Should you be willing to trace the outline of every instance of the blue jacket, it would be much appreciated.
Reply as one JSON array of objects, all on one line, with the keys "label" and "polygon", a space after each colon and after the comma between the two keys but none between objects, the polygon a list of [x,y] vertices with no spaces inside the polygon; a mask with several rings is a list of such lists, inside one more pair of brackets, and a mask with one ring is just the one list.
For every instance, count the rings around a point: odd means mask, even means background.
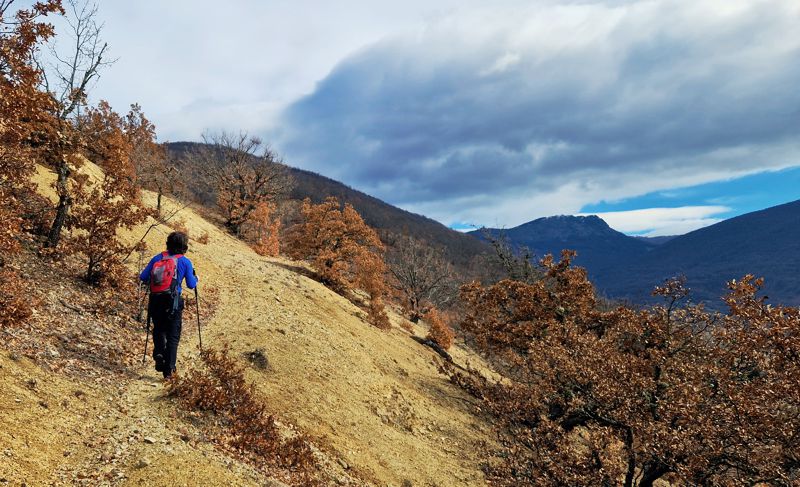
[{"label": "blue jacket", "polygon": [[[183,291],[181,285],[185,278],[186,285],[189,289],[193,289],[196,287],[198,280],[194,273],[193,266],[190,260],[185,256],[181,256],[177,261],[177,279],[178,283],[177,290],[179,294]],[[162,259],[162,254],[160,253],[153,257],[145,268],[141,273],[139,277],[143,282],[149,282],[152,268],[154,264]]]}]

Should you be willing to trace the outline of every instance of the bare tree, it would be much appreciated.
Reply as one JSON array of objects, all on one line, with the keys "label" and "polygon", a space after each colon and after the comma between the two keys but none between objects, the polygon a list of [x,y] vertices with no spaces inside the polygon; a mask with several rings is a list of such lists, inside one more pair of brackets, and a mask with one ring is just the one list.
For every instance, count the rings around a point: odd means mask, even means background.
[{"label": "bare tree", "polygon": [[65,18],[68,26],[68,34],[72,41],[68,48],[62,51],[59,44],[50,42],[48,61],[38,60],[42,75],[43,87],[53,98],[56,103],[58,119],[66,120],[76,111],[85,105],[90,84],[98,79],[103,68],[112,65],[116,60],[106,58],[108,53],[108,44],[102,40],[101,36],[104,25],[97,22],[98,4],[75,0],[68,0]]},{"label": "bare tree", "polygon": [[217,133],[205,133],[202,138],[207,145],[194,155],[200,159],[205,178],[205,183],[216,195],[216,202],[225,220],[224,224],[235,235],[240,235],[242,227],[261,204],[276,202],[287,195],[293,184],[291,176],[279,156],[259,138],[250,136],[245,132],[235,134],[224,132]]},{"label": "bare tree", "polygon": [[47,59],[38,58],[36,62],[42,74],[42,88],[52,97],[55,129],[46,153],[46,162],[56,171],[57,177],[55,185],[59,198],[54,219],[48,235],[47,245],[53,247],[57,245],[73,201],[69,182],[72,171],[70,160],[76,144],[75,121],[70,119],[87,103],[88,90],[91,84],[99,78],[102,69],[112,64],[115,60],[107,60],[108,46],[101,38],[103,24],[97,22],[97,4],[76,0],[68,0],[65,17],[71,42],[63,51],[58,44],[52,42],[49,46]]},{"label": "bare tree", "polygon": [[501,280],[506,278],[527,283],[532,283],[541,279],[543,275],[543,271],[534,263],[535,257],[528,247],[513,248],[504,232],[494,233],[485,228],[482,229],[482,236],[492,247],[494,251],[490,258],[490,262],[495,268],[499,267],[502,274]]},{"label": "bare tree", "polygon": [[456,298],[458,291],[453,265],[443,257],[443,249],[429,245],[425,242],[408,236],[400,235],[389,238],[389,250],[386,260],[394,280],[394,287],[401,296],[410,320],[415,323],[432,307],[443,309]]}]

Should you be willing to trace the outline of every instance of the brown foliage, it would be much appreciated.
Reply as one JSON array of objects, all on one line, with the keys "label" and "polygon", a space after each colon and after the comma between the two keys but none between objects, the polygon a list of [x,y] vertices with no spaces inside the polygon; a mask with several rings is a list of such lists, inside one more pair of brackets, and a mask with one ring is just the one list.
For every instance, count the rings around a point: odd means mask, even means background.
[{"label": "brown foliage", "polygon": [[101,102],[98,107],[90,110],[79,119],[85,141],[86,155],[104,169],[103,179],[98,182],[85,177],[77,179],[73,190],[76,200],[66,224],[72,233],[63,246],[68,253],[81,252],[87,260],[84,278],[90,284],[118,285],[126,272],[121,268],[121,257],[129,253],[129,249],[119,240],[117,233],[120,228],[131,228],[144,221],[149,211],[141,207],[137,188],[135,184],[135,169],[130,159],[131,145],[122,117],[115,113],[106,102]]},{"label": "brown foliage", "polygon": [[242,236],[253,248],[258,254],[268,256],[277,256],[280,252],[280,231],[282,223],[280,218],[275,216],[276,205],[273,203],[261,202],[251,214],[246,223],[243,225]]},{"label": "brown foliage", "polygon": [[444,350],[449,350],[453,343],[455,337],[455,333],[448,323],[445,317],[441,312],[434,308],[428,311],[423,318],[429,325],[429,330],[426,338],[434,342]]},{"label": "brown foliage", "polygon": [[209,350],[202,353],[203,369],[191,369],[187,374],[178,376],[170,383],[170,393],[177,398],[182,406],[192,412],[210,412],[221,430],[214,440],[219,444],[235,451],[258,466],[267,469],[277,467],[291,470],[298,485],[311,485],[315,483],[311,475],[317,468],[317,463],[308,440],[303,435],[287,439],[282,438],[273,416],[268,413],[265,403],[259,398],[253,385],[245,380],[243,368],[224,351]]},{"label": "brown foliage", "polygon": [[0,308],[0,328],[11,326],[21,323],[28,319],[32,315],[30,295],[26,291],[27,284],[21,279],[16,271],[6,266],[0,269]]},{"label": "brown foliage", "polygon": [[489,469],[490,476],[507,485],[651,485],[660,478],[695,485],[749,485],[760,482],[788,485],[798,481],[800,441],[800,381],[800,315],[796,308],[771,307],[755,296],[760,283],[749,276],[740,282],[732,281],[728,315],[713,314],[691,303],[681,305],[688,292],[678,280],[655,290],[667,300],[665,305],[637,311],[623,307],[602,311],[583,270],[569,266],[570,254],[565,254],[560,264],[545,258],[543,279],[529,283],[506,280],[487,287],[474,283],[463,287],[462,295],[467,311],[462,327],[473,334],[480,349],[493,355],[509,381],[495,384],[462,376],[455,379],[476,392],[503,423],[507,450],[502,466]]},{"label": "brown foliage", "polygon": [[0,308],[0,326],[16,323],[28,318],[31,312],[30,303],[24,298],[26,285],[6,262],[7,258],[19,250],[24,202],[33,192],[30,182],[30,177],[34,170],[38,151],[36,145],[37,134],[49,125],[50,98],[38,89],[41,78],[40,72],[36,69],[33,56],[40,46],[53,35],[53,27],[42,20],[48,15],[63,12],[60,1],[51,0],[37,3],[27,9],[21,9],[12,14],[10,9],[13,2],[0,2],[0,202]]},{"label": "brown foliage", "polygon": [[314,266],[322,282],[335,290],[346,294],[352,298],[354,289],[361,289],[369,294],[370,300],[368,311],[370,322],[381,329],[387,329],[391,326],[384,308],[383,298],[385,294],[384,278],[386,270],[383,258],[384,247],[375,231],[364,223],[360,216],[349,204],[341,208],[337,200],[331,197],[321,204],[314,205],[307,198],[301,207],[302,221],[289,230],[289,254],[292,258],[307,260]]},{"label": "brown foliage", "polygon": [[210,236],[208,232],[204,232],[201,236],[196,238],[195,241],[201,244],[206,245],[208,244],[210,240]]},{"label": "brown foliage", "polygon": [[[33,57],[40,46],[54,34],[52,26],[42,21],[42,17],[62,11],[60,1],[49,1],[36,4],[28,10],[19,10],[12,16],[9,10],[13,2],[0,2],[0,189],[5,207],[7,201],[14,203],[12,198],[17,191],[28,188],[30,176],[34,168],[36,154],[34,137],[49,121],[50,100],[46,93],[41,92],[38,87],[42,76],[35,66]],[[3,218],[0,229],[13,223]],[[4,232],[0,232],[1,239]]]}]

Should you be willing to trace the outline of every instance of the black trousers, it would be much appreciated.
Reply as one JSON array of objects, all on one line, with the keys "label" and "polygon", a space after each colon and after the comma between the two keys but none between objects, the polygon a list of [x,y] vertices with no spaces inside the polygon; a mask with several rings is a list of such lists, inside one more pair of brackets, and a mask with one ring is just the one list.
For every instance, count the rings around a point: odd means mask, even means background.
[{"label": "black trousers", "polygon": [[177,352],[182,328],[182,314],[184,307],[184,300],[180,297],[177,311],[172,312],[172,298],[167,294],[165,295],[154,295],[150,297],[149,310],[153,325],[153,356],[156,361],[157,369],[160,368],[165,378],[169,377],[176,369]]}]

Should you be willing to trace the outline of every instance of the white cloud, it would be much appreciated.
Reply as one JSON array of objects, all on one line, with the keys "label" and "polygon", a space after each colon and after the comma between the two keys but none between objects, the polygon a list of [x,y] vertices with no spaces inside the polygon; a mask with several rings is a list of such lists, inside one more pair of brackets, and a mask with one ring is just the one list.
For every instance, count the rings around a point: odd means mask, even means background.
[{"label": "white cloud", "polygon": [[[671,208],[649,208],[636,210],[594,213],[605,221],[614,229],[624,233],[649,236],[680,235],[719,222],[722,218],[714,218],[714,216],[729,212],[731,208],[723,206],[686,206]],[[580,214],[585,216],[590,214]]]},{"label": "white cloud", "polygon": [[141,0],[133,2],[99,2],[98,19],[105,24],[103,36],[110,46],[110,55],[119,60],[103,73],[92,94],[92,100],[107,99],[119,111],[126,110],[130,103],[139,102],[156,124],[160,139],[179,140],[199,140],[204,128],[223,127],[233,130],[244,129],[264,135],[277,124],[280,112],[295,99],[313,91],[316,83],[346,56],[399,31],[408,32],[437,18],[448,16],[453,8],[467,8],[473,1],[457,0],[378,2],[363,0],[343,0],[332,2],[325,0],[282,1],[243,0],[220,2],[208,0]]}]

